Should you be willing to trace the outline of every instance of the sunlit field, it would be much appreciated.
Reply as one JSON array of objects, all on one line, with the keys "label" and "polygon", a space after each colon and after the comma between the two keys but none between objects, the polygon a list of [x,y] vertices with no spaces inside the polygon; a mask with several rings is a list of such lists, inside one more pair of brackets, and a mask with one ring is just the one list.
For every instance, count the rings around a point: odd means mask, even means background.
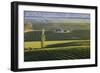
[{"label": "sunlit field", "polygon": [[[44,44],[45,47],[49,45],[57,44],[68,43],[72,43],[70,42],[74,43],[77,43],[82,42],[82,45],[84,45],[84,43],[87,47],[88,44],[86,43],[90,41],[88,40],[66,40],[62,41],[45,41]],[[30,42],[24,42],[24,48],[33,48],[34,49],[41,48],[41,41],[32,41]],[[77,46],[77,45],[76,44],[76,46]]]}]

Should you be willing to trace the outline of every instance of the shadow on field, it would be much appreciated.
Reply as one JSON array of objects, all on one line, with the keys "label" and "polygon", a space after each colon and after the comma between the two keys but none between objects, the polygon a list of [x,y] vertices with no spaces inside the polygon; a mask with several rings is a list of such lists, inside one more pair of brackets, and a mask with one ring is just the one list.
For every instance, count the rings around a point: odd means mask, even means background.
[{"label": "shadow on field", "polygon": [[77,41],[79,42],[73,42],[65,43],[53,44],[52,44],[45,46],[45,48],[49,48],[60,47],[73,46],[89,46],[90,44],[90,42],[88,41],[79,41],[81,42]]}]

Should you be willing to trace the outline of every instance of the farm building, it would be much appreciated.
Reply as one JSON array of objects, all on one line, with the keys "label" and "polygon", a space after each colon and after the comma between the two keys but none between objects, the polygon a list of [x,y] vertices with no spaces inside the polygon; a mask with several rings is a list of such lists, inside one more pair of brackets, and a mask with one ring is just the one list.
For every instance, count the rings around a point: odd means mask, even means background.
[{"label": "farm building", "polygon": [[56,29],[55,32],[58,33],[70,33],[72,31],[70,30],[66,29],[68,30],[64,29]]}]

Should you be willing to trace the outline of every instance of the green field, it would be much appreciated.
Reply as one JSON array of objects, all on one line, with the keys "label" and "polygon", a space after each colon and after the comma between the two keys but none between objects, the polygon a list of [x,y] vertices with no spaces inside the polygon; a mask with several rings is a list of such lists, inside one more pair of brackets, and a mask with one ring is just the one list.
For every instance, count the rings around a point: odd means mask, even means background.
[{"label": "green field", "polygon": [[88,40],[66,40],[62,41],[45,41],[44,44],[45,45],[44,48],[41,48],[41,42],[37,41],[31,42],[25,42],[24,45],[25,49],[24,56],[24,61],[43,61],[47,60],[45,61],[50,60],[62,60],[66,59],[64,60],[77,59],[85,59],[90,58],[90,41]]},{"label": "green field", "polygon": [[[68,33],[57,33],[53,31],[50,30],[45,32],[46,40],[47,41],[56,41],[69,40],[89,40],[90,36],[89,33],[90,35],[90,30],[73,30],[72,32]],[[27,42],[40,41],[41,39],[41,31],[32,31],[30,32],[24,33],[24,41]]]},{"label": "green field", "polygon": [[[45,46],[50,45],[57,44],[70,43],[75,43],[73,44],[78,43],[83,42],[81,44],[89,45],[86,43],[90,41],[88,40],[64,40],[62,41],[45,41],[44,44]],[[41,48],[41,42],[39,41],[32,41],[30,42],[24,42],[24,48],[34,48],[32,49],[36,48],[34,49],[38,48]],[[72,44],[72,46],[73,46],[73,45]],[[76,46],[77,46],[77,45],[76,44]]]}]

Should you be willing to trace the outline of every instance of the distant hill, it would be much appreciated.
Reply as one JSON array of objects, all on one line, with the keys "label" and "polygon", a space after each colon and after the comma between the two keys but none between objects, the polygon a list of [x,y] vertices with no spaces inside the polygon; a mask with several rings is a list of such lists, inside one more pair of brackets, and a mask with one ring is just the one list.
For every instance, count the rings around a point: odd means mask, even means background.
[{"label": "distant hill", "polygon": [[38,21],[34,20],[29,20],[25,21],[25,22],[26,26],[27,25],[27,27],[25,26],[27,28],[29,28],[30,25],[28,24],[26,24],[26,23],[31,23],[31,24],[32,29],[35,30],[41,30],[43,28],[46,30],[50,30],[61,29],[59,28],[64,29],[77,30],[89,30],[90,28],[90,24],[89,20],[79,19],[67,19],[65,20],[56,20],[58,21],[52,20],[48,20],[44,22],[45,21],[42,21],[38,20],[40,21],[36,20]]}]

